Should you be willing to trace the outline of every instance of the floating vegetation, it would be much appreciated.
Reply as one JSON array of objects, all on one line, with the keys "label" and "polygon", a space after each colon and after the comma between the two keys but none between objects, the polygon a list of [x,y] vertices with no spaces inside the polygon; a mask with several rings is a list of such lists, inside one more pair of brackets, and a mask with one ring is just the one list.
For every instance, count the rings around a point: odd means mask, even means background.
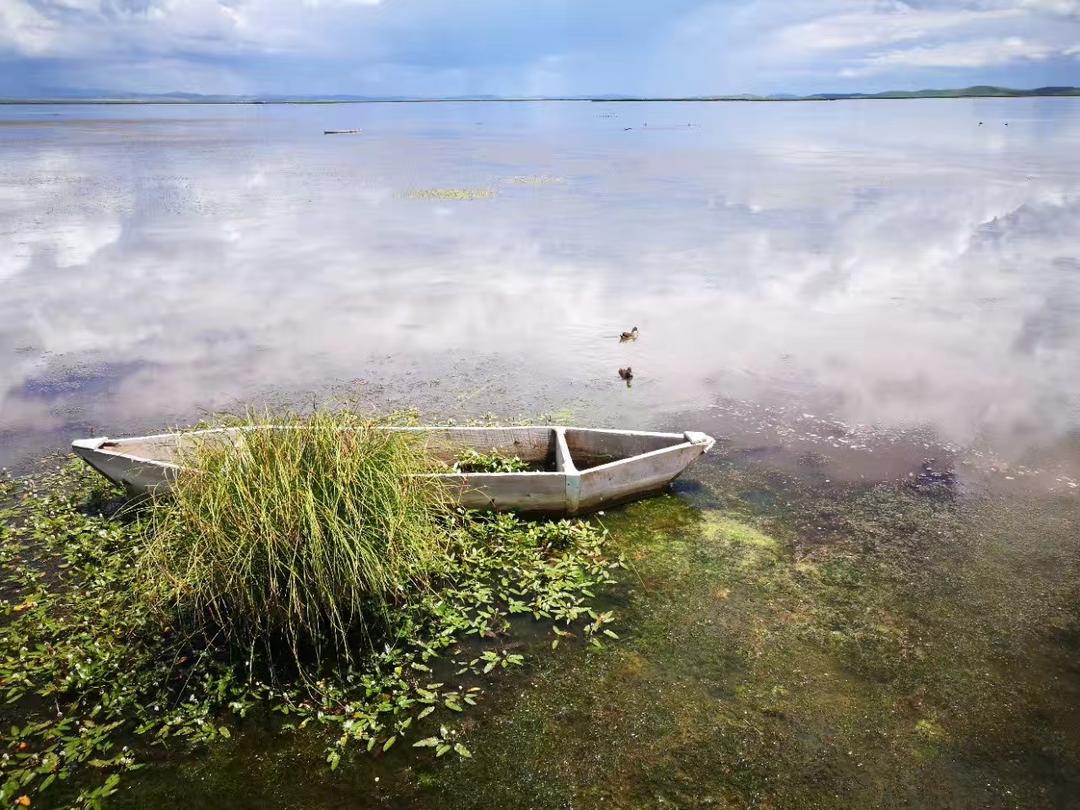
[{"label": "floating vegetation", "polygon": [[490,199],[496,196],[495,190],[490,189],[450,188],[444,189],[432,188],[430,189],[418,189],[405,192],[404,197],[411,199],[460,200],[475,200]]},{"label": "floating vegetation", "polygon": [[[225,742],[256,708],[282,730],[322,724],[328,727],[326,761],[334,769],[352,752],[388,752],[396,746],[466,759],[472,755],[453,719],[486,698],[489,680],[528,662],[512,645],[512,616],[548,626],[554,644],[573,638],[599,648],[611,637],[612,613],[597,609],[594,596],[613,581],[622,559],[606,554],[607,534],[598,526],[581,521],[525,522],[509,515],[486,516],[454,510],[439,518],[440,537],[434,547],[424,528],[394,569],[406,578],[384,582],[381,599],[395,601],[378,628],[368,627],[369,637],[345,656],[327,657],[301,675],[278,665],[264,643],[239,649],[227,633],[212,634],[151,600],[157,586],[192,611],[181,586],[210,563],[182,557],[177,547],[184,529],[169,523],[210,497],[209,490],[181,494],[190,501],[168,517],[160,507],[121,507],[123,494],[78,462],[53,474],[3,483],[0,493],[0,613],[5,628],[0,644],[0,690],[9,720],[1,732],[0,804],[45,799],[52,805],[97,806],[116,790],[123,774],[141,767],[147,744]],[[212,627],[232,619],[226,610],[249,611],[259,604],[257,595],[224,589],[215,609],[203,609]],[[352,608],[347,599],[365,599],[378,576],[373,574],[364,593],[333,596],[341,611],[333,621],[325,604],[309,603],[319,614],[318,631],[334,637]],[[241,493],[215,484],[229,515],[207,521],[207,530],[225,536],[240,529]],[[315,514],[348,491],[306,487]],[[338,574],[308,561],[304,570],[324,587],[344,587]],[[345,524],[324,515],[293,527],[343,532]],[[268,605],[286,624],[312,618],[274,601]],[[183,560],[175,581],[153,573]],[[267,629],[247,614],[239,626],[259,634]],[[245,576],[268,577],[267,573],[240,559]],[[283,589],[294,570],[277,568]],[[155,533],[177,533],[164,546]],[[305,453],[325,453],[328,449],[305,446]],[[267,517],[284,505],[268,505]],[[402,587],[412,580],[426,587]],[[381,449],[364,443],[365,452]]]},{"label": "floating vegetation", "polygon": [[506,456],[496,450],[489,453],[482,453],[471,448],[466,448],[452,467],[458,473],[505,473],[522,472],[530,470],[531,466],[527,461],[515,456]]},{"label": "floating vegetation", "polygon": [[565,179],[557,176],[537,175],[522,175],[506,178],[509,183],[520,185],[548,185],[565,183]]}]

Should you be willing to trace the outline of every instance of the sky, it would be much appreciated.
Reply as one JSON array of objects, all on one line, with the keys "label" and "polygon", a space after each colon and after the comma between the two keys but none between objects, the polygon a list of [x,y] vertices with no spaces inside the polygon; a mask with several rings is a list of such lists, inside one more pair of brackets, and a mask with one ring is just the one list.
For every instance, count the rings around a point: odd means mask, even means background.
[{"label": "sky", "polygon": [[983,83],[1009,86],[1080,85],[1080,0],[0,0],[0,96],[25,97],[85,91],[395,96],[632,94],[657,95],[758,94],[957,87]]}]

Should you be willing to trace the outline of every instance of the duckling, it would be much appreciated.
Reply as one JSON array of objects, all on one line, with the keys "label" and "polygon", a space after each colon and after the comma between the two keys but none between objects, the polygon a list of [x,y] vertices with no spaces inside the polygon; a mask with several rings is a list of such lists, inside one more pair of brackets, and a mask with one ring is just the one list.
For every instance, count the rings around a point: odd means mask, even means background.
[{"label": "duckling", "polygon": [[632,368],[628,366],[629,367],[623,368],[619,368],[618,372],[621,379],[622,379],[628,382],[633,379],[633,373]]},{"label": "duckling", "polygon": [[631,331],[623,331],[620,335],[620,341],[622,342],[636,340],[638,336],[639,332],[638,327],[634,326]]}]

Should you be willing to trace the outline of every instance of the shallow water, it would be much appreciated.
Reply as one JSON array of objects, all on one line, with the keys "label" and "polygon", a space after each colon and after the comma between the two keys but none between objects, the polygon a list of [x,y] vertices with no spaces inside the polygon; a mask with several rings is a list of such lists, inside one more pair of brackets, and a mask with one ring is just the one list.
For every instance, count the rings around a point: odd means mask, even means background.
[{"label": "shallow water", "polygon": [[[417,738],[446,723],[465,740],[474,758],[440,760],[399,747],[385,756],[357,754],[332,774],[323,762],[327,729],[290,734],[266,733],[259,721],[248,721],[234,740],[188,756],[182,749],[158,752],[154,766],[131,777],[113,801],[114,806],[343,807],[781,807],[1070,808],[1080,787],[1080,670],[1078,660],[1080,557],[1073,530],[1080,515],[1076,501],[1019,505],[993,496],[971,497],[960,503],[908,486],[809,488],[772,471],[716,459],[695,470],[696,494],[651,499],[604,517],[615,544],[631,561],[626,584],[609,599],[620,638],[598,653],[571,639],[550,655],[547,635],[513,642],[528,662],[523,672],[482,683],[481,705],[463,716],[438,716],[417,728]],[[760,509],[746,505],[749,492],[782,492],[787,507]],[[814,538],[808,527],[828,528],[828,538]]]},{"label": "shallow water", "polygon": [[[1080,793],[1080,376],[1080,104],[1070,98],[801,104],[476,104],[188,107],[0,107],[0,464],[22,469],[76,435],[136,433],[249,401],[300,403],[348,396],[373,407],[421,407],[430,417],[523,416],[589,424],[707,430],[722,440],[667,496],[604,517],[634,568],[613,600],[623,641],[596,655],[570,643],[493,686],[479,710],[459,721],[476,759],[446,763],[400,750],[325,770],[322,732],[267,736],[256,723],[205,753],[164,752],[113,800],[119,806],[493,806],[1060,807]],[[637,324],[641,339],[620,344],[617,334]],[[360,136],[323,136],[323,129],[356,128]],[[636,373],[629,388],[616,374],[626,364]]]}]

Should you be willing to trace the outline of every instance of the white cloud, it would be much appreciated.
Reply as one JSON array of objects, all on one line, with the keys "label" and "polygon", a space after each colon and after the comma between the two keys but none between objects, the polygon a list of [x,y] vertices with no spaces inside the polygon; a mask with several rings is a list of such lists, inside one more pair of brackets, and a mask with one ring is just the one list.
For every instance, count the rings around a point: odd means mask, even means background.
[{"label": "white cloud", "polygon": [[1066,57],[1080,35],[1080,27],[1074,24],[1080,0],[925,0],[919,3],[890,0],[793,0],[789,8],[775,15],[771,28],[762,24],[770,17],[762,7],[757,13],[765,47],[758,46],[759,61],[797,75],[837,75],[848,78],[889,73],[901,78],[912,70],[970,70],[1004,65],[1029,66],[1057,57]]},{"label": "white cloud", "polygon": [[57,31],[53,22],[22,0],[5,0],[0,6],[0,52],[7,50],[27,56],[41,55],[48,52],[55,43]]},{"label": "white cloud", "polygon": [[329,7],[368,6],[379,5],[382,0],[302,0],[302,5],[312,8]]},{"label": "white cloud", "polygon": [[1044,60],[1059,52],[1052,46],[1041,42],[1031,41],[1018,37],[1009,37],[1000,39],[984,39],[949,43],[933,46],[921,46],[888,51],[868,57],[858,66],[844,69],[843,75],[850,76],[866,75],[897,67],[918,68],[978,68],[1009,63],[1023,60],[1034,61]]},{"label": "white cloud", "polygon": [[1080,16],[1080,0],[1022,0],[1021,5],[1024,9],[1060,16]]},{"label": "white cloud", "polygon": [[855,11],[833,14],[793,24],[777,31],[774,44],[781,49],[792,51],[817,51],[840,50],[922,39],[947,31],[1012,20],[1026,13],[1020,8],[965,10],[915,9],[904,3],[894,3],[883,7],[878,4],[867,5]]},{"label": "white cloud", "polygon": [[[1008,64],[1019,67],[1016,83],[1070,83],[1073,49],[1080,40],[1080,0],[681,0],[623,5],[617,0],[572,4],[564,0],[474,0],[458,6],[437,0],[0,0],[0,58],[16,66],[0,77],[0,94],[27,95],[55,88],[79,88],[219,92],[404,94],[439,95],[463,93],[609,93],[817,92],[838,76],[859,76],[897,69],[889,84],[905,85],[904,69],[924,65],[945,68]],[[1017,39],[1047,56],[1014,54],[1008,42]],[[1056,55],[1063,61],[1050,70],[1029,67]]]},{"label": "white cloud", "polygon": [[239,3],[226,0],[149,0],[144,6],[126,6],[85,0],[56,4],[22,0],[4,0],[0,5],[0,52],[7,50],[26,57],[129,57],[134,54],[202,54],[230,56],[249,53],[309,52],[335,38],[326,35],[336,17],[350,8],[378,6],[382,0],[305,0],[301,4],[288,0],[251,0]]}]

